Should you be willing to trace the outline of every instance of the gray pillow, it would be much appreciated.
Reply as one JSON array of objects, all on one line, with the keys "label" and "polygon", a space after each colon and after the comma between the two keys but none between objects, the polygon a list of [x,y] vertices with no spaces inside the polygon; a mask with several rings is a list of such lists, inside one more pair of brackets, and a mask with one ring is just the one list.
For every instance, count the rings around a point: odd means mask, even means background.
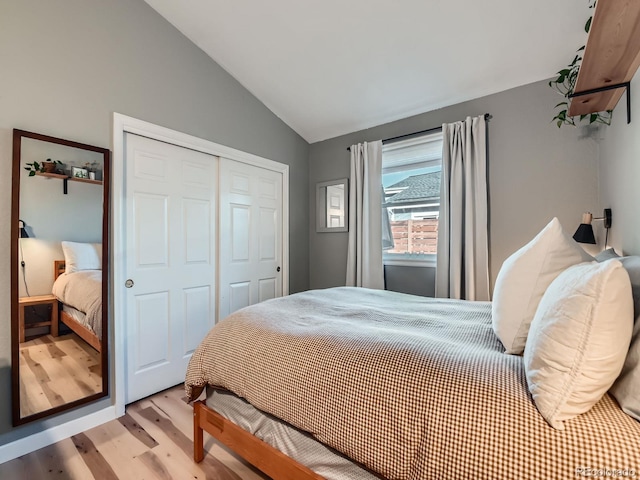
[{"label": "gray pillow", "polygon": [[[635,256],[619,257],[613,252],[614,257],[608,258],[616,258],[623,264],[629,275],[631,282],[634,307],[634,315],[635,321],[630,348],[621,373],[609,391],[616,399],[625,413],[640,421],[640,303],[640,256]],[[607,250],[595,257],[599,261],[606,261],[607,258],[601,259],[600,256],[605,254],[610,250]]]},{"label": "gray pillow", "polygon": [[620,258],[620,256],[615,252],[614,248],[610,248],[598,253],[595,257],[595,258],[598,262],[602,262],[613,258]]}]

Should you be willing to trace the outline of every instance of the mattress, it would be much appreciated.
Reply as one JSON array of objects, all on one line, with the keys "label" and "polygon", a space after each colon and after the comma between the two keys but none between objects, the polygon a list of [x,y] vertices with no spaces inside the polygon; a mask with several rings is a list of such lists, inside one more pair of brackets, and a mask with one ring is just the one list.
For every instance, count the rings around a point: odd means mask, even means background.
[{"label": "mattress", "polygon": [[82,312],[67,304],[63,304],[62,311],[66,313],[69,318],[78,323],[86,327],[88,327],[86,320],[86,314]]},{"label": "mattress", "polygon": [[206,404],[221,415],[298,462],[329,480],[378,480],[379,477],[375,476],[343,455],[317,441],[307,433],[295,428],[279,419],[255,408],[245,400],[238,397],[230,392],[208,387],[206,391]]}]

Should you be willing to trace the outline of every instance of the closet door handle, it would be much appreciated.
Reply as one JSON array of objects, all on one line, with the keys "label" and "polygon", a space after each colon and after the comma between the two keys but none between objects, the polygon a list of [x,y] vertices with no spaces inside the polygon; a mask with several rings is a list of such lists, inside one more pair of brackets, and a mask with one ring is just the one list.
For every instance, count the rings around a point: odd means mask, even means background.
[{"label": "closet door handle", "polygon": [[276,272],[280,272],[281,268],[279,265],[276,270],[278,271]]},{"label": "closet door handle", "polygon": [[125,286],[126,288],[130,288],[134,286],[134,281],[131,279],[127,279],[125,282]]}]

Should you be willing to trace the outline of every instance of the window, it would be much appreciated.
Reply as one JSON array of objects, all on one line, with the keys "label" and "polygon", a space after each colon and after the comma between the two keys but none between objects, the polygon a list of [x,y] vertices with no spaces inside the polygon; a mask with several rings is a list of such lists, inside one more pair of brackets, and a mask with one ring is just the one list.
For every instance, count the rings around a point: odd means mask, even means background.
[{"label": "window", "polygon": [[[442,157],[442,133],[438,132],[383,145],[382,157],[382,178],[384,191],[383,210],[387,211],[393,246],[388,242],[383,242],[386,246],[383,256],[385,265],[416,265],[435,264],[437,249],[437,233],[439,212]],[[388,239],[389,235],[383,234],[383,239]]]}]

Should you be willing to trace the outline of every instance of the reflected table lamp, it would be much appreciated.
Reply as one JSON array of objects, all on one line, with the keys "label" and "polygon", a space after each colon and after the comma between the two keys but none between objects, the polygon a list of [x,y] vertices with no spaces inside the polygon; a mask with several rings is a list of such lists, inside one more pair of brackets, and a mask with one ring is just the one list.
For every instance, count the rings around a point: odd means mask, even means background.
[{"label": "reflected table lamp", "polygon": [[26,224],[23,220],[19,220],[19,238],[29,238],[29,236],[26,230]]},{"label": "reflected table lamp", "polygon": [[612,216],[611,209],[604,209],[604,216],[594,218],[591,213],[587,212],[583,214],[581,223],[573,236],[573,238],[576,242],[590,244],[596,244],[596,240],[594,234],[592,224],[592,220],[603,220],[606,231],[605,242],[604,248],[607,249],[608,236],[612,221]]}]

